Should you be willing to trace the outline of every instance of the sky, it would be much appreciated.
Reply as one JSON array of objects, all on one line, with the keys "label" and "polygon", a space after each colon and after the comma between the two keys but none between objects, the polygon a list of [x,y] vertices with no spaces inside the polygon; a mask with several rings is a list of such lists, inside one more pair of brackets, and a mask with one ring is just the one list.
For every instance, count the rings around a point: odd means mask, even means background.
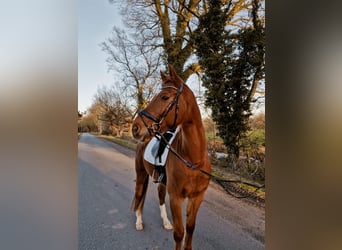
[{"label": "sky", "polygon": [[108,0],[78,0],[78,110],[82,112],[86,111],[92,103],[94,94],[96,93],[98,87],[103,85],[110,86],[114,81],[112,74],[107,72],[106,55],[101,49],[99,44],[109,37],[114,26],[113,25],[123,27],[118,6],[113,4],[110,4]]},{"label": "sky", "polygon": [[[108,68],[106,62],[107,54],[100,49],[102,48],[98,45],[109,37],[114,26],[124,27],[122,23],[122,17],[119,13],[119,9],[118,5],[109,3],[109,0],[78,0],[78,109],[80,112],[84,112],[91,106],[95,94],[99,86],[111,86],[114,82],[114,78],[112,73],[107,70]],[[198,81],[193,77],[186,82],[195,93],[195,95],[203,96],[203,89],[199,86]],[[264,112],[264,105],[261,105],[254,113]]]},{"label": "sky", "polygon": [[[109,37],[114,26],[118,26],[124,28],[118,6],[113,4],[110,4],[108,0],[79,0],[78,15],[78,110],[82,112],[86,111],[91,105],[93,101],[93,98],[99,86],[109,86],[114,83],[114,79],[112,73],[107,71],[106,54],[101,49],[99,44]],[[189,85],[194,91],[198,91],[198,81],[192,80],[187,81]]]}]

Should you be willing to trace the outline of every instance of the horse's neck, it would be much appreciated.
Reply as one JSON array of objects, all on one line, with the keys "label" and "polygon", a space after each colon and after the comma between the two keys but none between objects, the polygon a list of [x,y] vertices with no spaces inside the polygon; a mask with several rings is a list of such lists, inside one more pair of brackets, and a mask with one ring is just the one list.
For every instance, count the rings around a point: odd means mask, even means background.
[{"label": "horse's neck", "polygon": [[199,110],[194,109],[190,121],[182,123],[182,151],[191,162],[195,164],[198,164],[205,161],[207,155],[207,151],[205,135],[204,129],[202,123],[201,116]]}]

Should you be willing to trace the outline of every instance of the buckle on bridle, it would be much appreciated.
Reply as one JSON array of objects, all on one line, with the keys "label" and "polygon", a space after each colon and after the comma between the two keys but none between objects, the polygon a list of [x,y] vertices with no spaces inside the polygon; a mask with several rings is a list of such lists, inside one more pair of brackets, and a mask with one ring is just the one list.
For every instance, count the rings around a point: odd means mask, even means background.
[{"label": "buckle on bridle", "polygon": [[152,123],[150,127],[151,131],[155,134],[159,134],[160,133],[161,123],[159,122],[157,123]]}]

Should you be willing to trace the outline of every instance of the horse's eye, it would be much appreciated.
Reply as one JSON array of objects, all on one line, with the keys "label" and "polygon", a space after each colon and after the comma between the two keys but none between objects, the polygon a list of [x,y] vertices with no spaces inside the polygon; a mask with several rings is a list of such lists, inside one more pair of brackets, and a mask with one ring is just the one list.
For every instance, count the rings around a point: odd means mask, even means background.
[{"label": "horse's eye", "polygon": [[160,98],[165,101],[169,99],[169,98],[170,97],[165,95]]}]

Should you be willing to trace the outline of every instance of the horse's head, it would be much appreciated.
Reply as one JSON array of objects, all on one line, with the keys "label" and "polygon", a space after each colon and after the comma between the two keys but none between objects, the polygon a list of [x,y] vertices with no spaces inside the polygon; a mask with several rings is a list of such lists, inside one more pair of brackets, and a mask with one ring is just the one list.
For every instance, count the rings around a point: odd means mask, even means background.
[{"label": "horse's head", "polygon": [[133,122],[132,133],[135,138],[140,139],[148,134],[151,136],[157,133],[162,133],[169,129],[176,128],[182,121],[187,108],[183,93],[186,86],[184,82],[176,73],[173,67],[169,65],[170,76],[167,76],[161,72],[162,84],[161,90],[151,101],[145,109],[140,111],[138,115]]}]

